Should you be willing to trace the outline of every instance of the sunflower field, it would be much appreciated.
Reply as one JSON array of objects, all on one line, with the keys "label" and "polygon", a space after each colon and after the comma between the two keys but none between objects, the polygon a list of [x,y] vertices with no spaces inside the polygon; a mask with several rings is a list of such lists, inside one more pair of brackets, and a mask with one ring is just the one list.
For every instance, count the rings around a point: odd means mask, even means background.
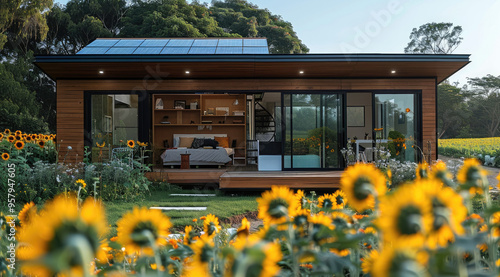
[{"label": "sunflower field", "polygon": [[493,166],[500,167],[500,137],[490,137],[488,138],[478,138],[456,139],[440,139],[438,142],[438,148],[440,155],[458,158],[462,157],[471,158],[476,158],[485,161],[485,156],[488,155],[491,157],[495,157]]},{"label": "sunflower field", "polygon": [[0,261],[0,268],[5,276],[131,276],[360,276],[499,276],[500,207],[491,202],[486,172],[477,160],[467,159],[455,177],[451,175],[442,161],[432,165],[420,164],[416,171],[416,181],[395,187],[391,186],[391,173],[384,174],[371,164],[356,164],[347,168],[341,179],[341,189],[334,193],[317,196],[313,193],[308,195],[300,190],[295,192],[286,187],[275,186],[258,197],[258,216],[264,223],[257,232],[250,232],[250,222],[244,217],[238,229],[223,229],[217,217],[211,214],[193,219],[204,224],[186,226],[184,232],[171,234],[171,220],[161,211],[137,207],[123,214],[117,225],[117,236],[107,239],[108,227],[105,208],[101,201],[90,197],[84,200],[72,193],[60,194],[40,207],[31,202],[16,216],[1,215],[0,220],[2,249],[10,249]]}]

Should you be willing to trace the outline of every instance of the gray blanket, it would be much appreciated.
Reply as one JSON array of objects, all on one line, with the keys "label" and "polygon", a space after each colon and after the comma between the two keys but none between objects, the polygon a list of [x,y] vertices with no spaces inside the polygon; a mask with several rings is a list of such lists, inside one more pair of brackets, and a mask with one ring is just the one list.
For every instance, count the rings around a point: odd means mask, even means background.
[{"label": "gray blanket", "polygon": [[169,149],[164,152],[161,156],[164,164],[180,164],[181,160],[180,154],[190,153],[190,164],[194,165],[198,163],[201,164],[223,164],[227,163],[232,160],[228,155],[227,151],[223,148],[211,149]]}]

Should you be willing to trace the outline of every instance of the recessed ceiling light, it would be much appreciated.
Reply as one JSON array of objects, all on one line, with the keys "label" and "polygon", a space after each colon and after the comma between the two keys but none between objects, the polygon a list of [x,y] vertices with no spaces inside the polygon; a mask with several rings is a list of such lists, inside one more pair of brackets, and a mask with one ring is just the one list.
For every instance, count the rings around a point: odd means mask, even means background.
[{"label": "recessed ceiling light", "polygon": [[185,71],[186,74],[190,74],[190,71]]},{"label": "recessed ceiling light", "polygon": [[391,70],[391,73],[394,74],[396,73],[396,70]]},{"label": "recessed ceiling light", "polygon": [[100,69],[99,74],[104,74],[104,72],[105,71],[101,70]]},{"label": "recessed ceiling light", "polygon": [[300,74],[304,74],[304,71],[299,71]]}]

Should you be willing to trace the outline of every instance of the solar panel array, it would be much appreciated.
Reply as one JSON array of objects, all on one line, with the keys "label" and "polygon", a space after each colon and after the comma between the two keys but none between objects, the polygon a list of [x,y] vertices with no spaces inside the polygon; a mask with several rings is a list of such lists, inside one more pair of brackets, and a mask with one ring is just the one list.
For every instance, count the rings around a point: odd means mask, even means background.
[{"label": "solar panel array", "polygon": [[143,55],[154,54],[167,55],[178,54],[269,54],[267,40],[262,38],[252,39],[197,39],[186,39],[180,38],[178,39],[97,39],[82,49],[76,54],[85,55],[103,54],[116,55],[132,55],[139,54]]}]

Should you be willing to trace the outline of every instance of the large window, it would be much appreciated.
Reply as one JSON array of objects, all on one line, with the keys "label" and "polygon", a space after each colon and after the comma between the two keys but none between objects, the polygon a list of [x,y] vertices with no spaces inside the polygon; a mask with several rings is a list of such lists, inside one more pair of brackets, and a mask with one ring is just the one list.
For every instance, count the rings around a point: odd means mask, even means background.
[{"label": "large window", "polygon": [[284,112],[285,132],[283,136],[285,144],[284,149],[284,169],[331,168],[340,168],[339,152],[342,121],[342,96],[338,94],[284,94]]},{"label": "large window", "polygon": [[417,142],[418,136],[418,123],[417,121],[419,117],[418,113],[417,104],[418,99],[415,94],[374,94],[375,104],[375,128],[378,129],[382,128],[382,130],[377,132],[377,137],[387,142],[387,147],[391,154],[391,158],[403,161],[417,161],[417,153],[414,146],[418,146]]}]

